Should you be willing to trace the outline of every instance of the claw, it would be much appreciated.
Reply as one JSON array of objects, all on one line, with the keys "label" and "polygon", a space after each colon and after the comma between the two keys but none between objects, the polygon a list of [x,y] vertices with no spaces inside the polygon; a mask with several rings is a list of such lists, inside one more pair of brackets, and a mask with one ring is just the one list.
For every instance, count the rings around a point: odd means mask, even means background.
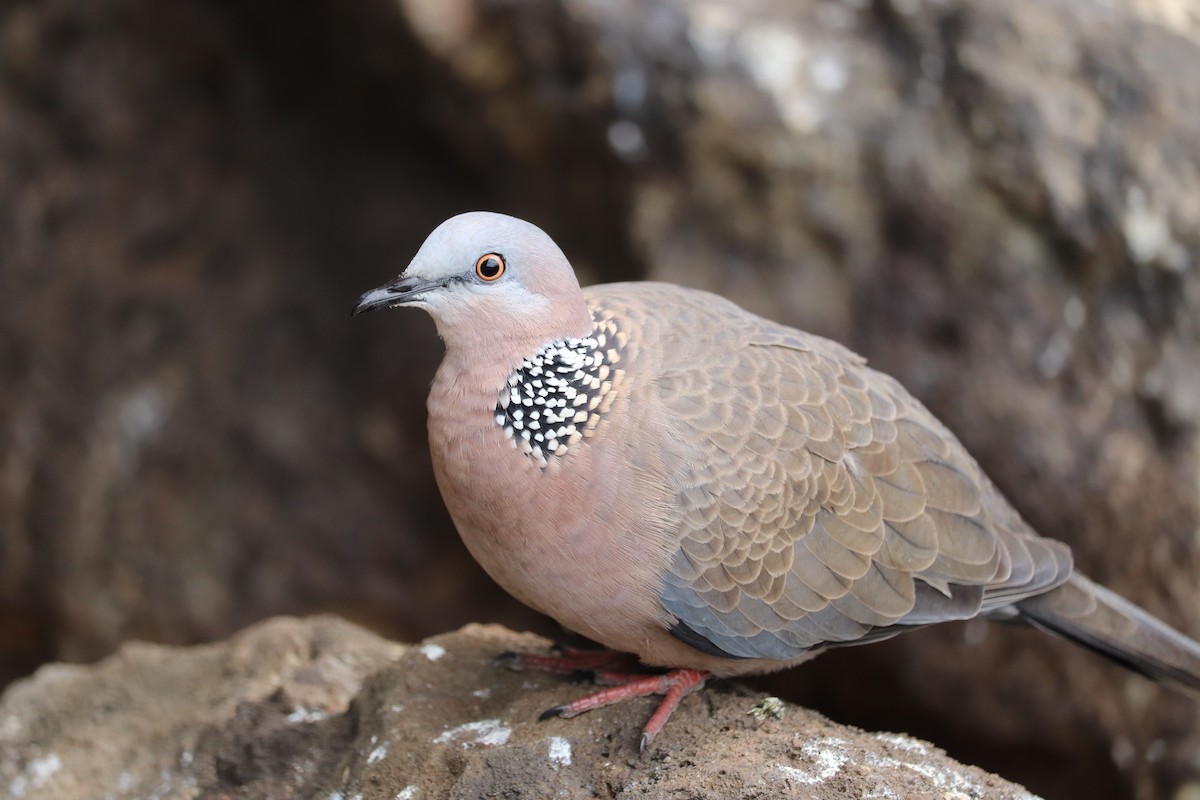
[{"label": "claw", "polygon": [[495,656],[491,661],[491,666],[496,667],[506,666],[514,671],[521,671],[523,667],[521,654],[514,651],[505,651]]},{"label": "claw", "polygon": [[538,718],[538,721],[544,721],[556,717],[562,716],[567,706],[563,705],[559,705],[546,710],[541,713]]}]

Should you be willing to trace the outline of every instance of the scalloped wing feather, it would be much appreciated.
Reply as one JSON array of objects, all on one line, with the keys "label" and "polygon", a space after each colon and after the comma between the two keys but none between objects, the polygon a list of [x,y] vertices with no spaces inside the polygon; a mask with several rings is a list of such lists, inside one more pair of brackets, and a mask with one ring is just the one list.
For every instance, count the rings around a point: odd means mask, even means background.
[{"label": "scalloped wing feather", "polygon": [[[679,443],[672,466],[679,511],[679,547],[664,576],[660,599],[671,616],[718,652],[737,658],[795,659],[814,649],[878,640],[915,627],[994,611],[1062,584],[1072,571],[1067,546],[1037,536],[1007,503],[953,435],[893,379],[866,367],[864,360],[836,343],[761,319],[716,296],[663,285],[640,285],[634,302],[649,319],[656,303],[671,308],[671,326],[645,323],[644,334],[662,337],[652,383],[672,441]],[[605,287],[605,302],[623,303],[622,288]]]}]

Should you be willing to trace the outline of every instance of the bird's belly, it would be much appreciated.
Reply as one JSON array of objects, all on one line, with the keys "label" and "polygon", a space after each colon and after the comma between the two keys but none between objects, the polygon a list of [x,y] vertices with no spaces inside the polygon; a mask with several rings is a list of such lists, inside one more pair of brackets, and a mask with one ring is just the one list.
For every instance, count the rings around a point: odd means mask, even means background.
[{"label": "bird's belly", "polygon": [[[644,587],[630,585],[627,569],[616,567],[627,560],[622,554],[621,541],[635,534],[610,527],[605,520],[556,500],[556,492],[542,476],[531,476],[525,483],[509,486],[509,494],[499,503],[488,503],[495,511],[484,519],[473,511],[474,506],[455,508],[448,502],[452,518],[472,555],[499,585],[528,606],[556,619],[566,627],[617,649],[627,649],[628,627],[631,615],[648,624],[656,615]],[[528,512],[510,514],[498,506],[519,506]],[[524,502],[512,503],[514,496],[524,496]]]},{"label": "bird's belly", "polygon": [[553,618],[566,627],[614,649],[642,653],[647,639],[665,636],[668,623],[657,594],[668,557],[655,543],[660,537],[653,528],[662,524],[649,515],[634,516],[623,512],[623,487],[586,478],[594,473],[593,454],[582,448],[562,462],[543,468],[511,446],[499,430],[468,440],[440,440],[431,426],[435,471],[446,505],[467,548],[490,576],[503,588],[525,604]]}]

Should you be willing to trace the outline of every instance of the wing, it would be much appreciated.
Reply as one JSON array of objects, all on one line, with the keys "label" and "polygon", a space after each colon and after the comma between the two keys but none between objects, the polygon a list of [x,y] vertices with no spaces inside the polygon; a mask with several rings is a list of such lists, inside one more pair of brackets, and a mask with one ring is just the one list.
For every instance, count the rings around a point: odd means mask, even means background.
[{"label": "wing", "polygon": [[672,632],[685,642],[712,654],[743,658],[794,659],[815,648],[875,641],[911,628],[998,610],[1064,582],[1072,571],[1067,546],[1037,536],[1002,497],[954,436],[892,378],[867,368],[863,360],[838,344],[758,318],[710,294],[686,292],[685,302],[671,298],[686,309],[662,335],[664,355],[655,382],[672,440],[683,444],[673,470],[680,513],[679,547],[664,578],[659,599],[677,622]]}]

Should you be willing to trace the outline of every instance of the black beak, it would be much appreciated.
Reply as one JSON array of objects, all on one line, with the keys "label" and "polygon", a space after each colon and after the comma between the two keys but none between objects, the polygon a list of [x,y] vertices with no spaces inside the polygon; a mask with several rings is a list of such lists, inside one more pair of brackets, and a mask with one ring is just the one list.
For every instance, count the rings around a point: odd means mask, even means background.
[{"label": "black beak", "polygon": [[411,276],[401,275],[394,280],[378,288],[368,291],[359,297],[352,310],[352,316],[382,308],[393,308],[411,302],[431,289],[439,288],[442,284]]}]

